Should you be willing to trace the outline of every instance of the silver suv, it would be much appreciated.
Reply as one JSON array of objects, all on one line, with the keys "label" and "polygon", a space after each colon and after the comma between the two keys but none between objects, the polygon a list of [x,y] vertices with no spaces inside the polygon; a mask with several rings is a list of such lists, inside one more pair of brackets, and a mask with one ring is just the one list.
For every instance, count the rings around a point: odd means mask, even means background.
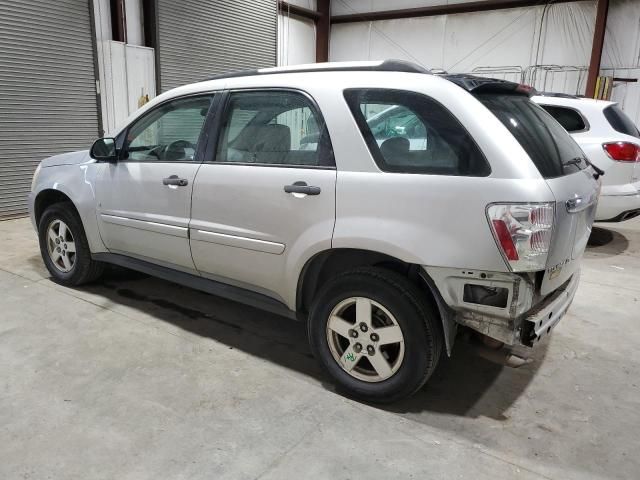
[{"label": "silver suv", "polygon": [[558,323],[571,303],[578,284],[580,260],[589,236],[598,197],[599,172],[589,165],[577,144],[551,116],[530,100],[528,88],[504,81],[465,76],[439,76],[410,63],[387,61],[267,69],[220,77],[165,92],[137,112],[111,137],[97,140],[90,150],[54,156],[43,161],[35,174],[30,202],[32,222],[38,231],[42,256],[53,279],[68,286],[96,280],[106,263],[124,266],[307,322],[311,349],[330,375],[348,394],[371,401],[393,401],[416,392],[432,374],[443,351],[450,355],[458,332],[471,333],[486,352],[512,366],[523,362],[531,348]]}]

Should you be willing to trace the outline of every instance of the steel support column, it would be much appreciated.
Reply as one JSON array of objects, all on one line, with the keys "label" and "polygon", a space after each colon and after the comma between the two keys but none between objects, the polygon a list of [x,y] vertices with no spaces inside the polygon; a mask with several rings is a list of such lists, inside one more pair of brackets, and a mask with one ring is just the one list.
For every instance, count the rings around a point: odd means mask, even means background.
[{"label": "steel support column", "polygon": [[596,17],[592,49],[585,92],[585,96],[593,98],[595,95],[595,88],[600,69],[608,12],[609,0],[598,0],[597,5]]}]

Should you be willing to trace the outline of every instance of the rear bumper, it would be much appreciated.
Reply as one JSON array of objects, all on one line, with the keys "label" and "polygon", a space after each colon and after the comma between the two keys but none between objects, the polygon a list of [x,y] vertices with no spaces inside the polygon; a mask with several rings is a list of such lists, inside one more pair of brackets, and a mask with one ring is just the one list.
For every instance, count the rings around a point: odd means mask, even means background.
[{"label": "rear bumper", "polygon": [[640,191],[635,190],[635,193],[611,194],[601,194],[599,198],[598,207],[596,213],[596,221],[610,221],[614,222],[627,220],[640,214]]},{"label": "rear bumper", "polygon": [[[457,324],[471,329],[502,344],[507,348],[523,347],[526,351],[552,330],[564,316],[573,299],[579,283],[579,268],[561,286],[542,298],[536,287],[535,275],[522,275],[507,273],[468,271],[437,267],[424,267],[436,286],[451,312],[449,319]],[[494,305],[474,303],[478,301],[464,295],[470,285],[486,288],[488,292],[503,290],[502,302],[493,302]]]},{"label": "rear bumper", "polygon": [[542,302],[525,315],[522,325],[522,332],[520,340],[523,345],[531,347],[551,332],[552,330],[565,315],[573,300],[579,284],[579,278],[580,272],[578,271],[571,277],[569,281],[557,290]]}]

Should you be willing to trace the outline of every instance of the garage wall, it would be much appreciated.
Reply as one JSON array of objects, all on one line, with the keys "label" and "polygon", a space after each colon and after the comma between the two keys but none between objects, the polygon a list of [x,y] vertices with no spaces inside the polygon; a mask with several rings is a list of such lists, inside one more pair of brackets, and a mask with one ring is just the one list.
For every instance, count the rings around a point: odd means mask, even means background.
[{"label": "garage wall", "polygon": [[27,198],[33,173],[37,165],[43,158],[60,153],[88,148],[98,135],[98,119],[93,49],[89,4],[87,0],[48,1],[44,0],[1,0],[0,6],[0,219],[21,216],[27,214]]},{"label": "garage wall", "polygon": [[[416,18],[340,24],[332,25],[330,58],[335,61],[389,58],[400,58],[415,61],[429,67],[442,68],[451,72],[469,72],[479,67],[517,66],[523,69],[534,64],[584,65],[588,63],[595,20],[595,1],[589,1],[555,4],[548,7],[542,5],[534,7]],[[345,4],[337,0],[333,13],[355,13],[344,8]],[[403,6],[423,6],[442,2],[407,2]],[[357,2],[352,0],[349,5],[371,4],[376,2]],[[394,8],[401,8],[399,3],[394,3]]]},{"label": "garage wall", "polygon": [[314,63],[316,58],[315,36],[316,37],[315,25],[313,21],[292,15],[282,14],[278,14],[278,60],[277,64],[281,66],[301,64]]},{"label": "garage wall", "polygon": [[[541,90],[580,94],[584,94],[595,22],[596,1],[562,3],[546,6],[544,2],[534,7],[418,18],[339,24],[332,25],[330,59],[335,61],[392,58],[406,59],[434,68],[442,68],[451,72],[467,72],[528,83]],[[602,59],[601,74],[615,77],[640,78],[640,2],[636,0],[611,0]],[[339,15],[454,3],[440,0],[400,0],[393,2],[378,0],[332,0],[332,15]],[[640,125],[640,82],[626,83],[619,82],[614,84],[612,99],[619,102],[628,114]],[[471,0],[452,0],[456,3],[464,3]]]},{"label": "garage wall", "polygon": [[227,0],[185,0],[178,2],[171,0],[158,0],[157,11],[158,27],[158,65],[160,72],[159,91],[165,91],[180,85],[203,80],[216,74],[237,70],[276,66],[277,39],[277,11],[276,0],[246,0],[242,2]]},{"label": "garage wall", "polygon": [[[315,43],[316,35],[316,30],[315,23],[311,20],[293,15],[285,8],[278,15],[278,27],[277,36],[278,52],[277,65],[281,66],[301,64],[314,63],[316,59],[316,47]],[[312,10],[317,10],[317,0],[289,0],[288,3]]]},{"label": "garage wall", "polygon": [[[602,72],[608,76],[640,79],[640,0],[611,0],[610,9],[607,24],[602,61]],[[640,125],[640,81],[633,83],[616,82],[613,87],[612,100],[619,102],[626,113],[634,119],[636,125]]]}]

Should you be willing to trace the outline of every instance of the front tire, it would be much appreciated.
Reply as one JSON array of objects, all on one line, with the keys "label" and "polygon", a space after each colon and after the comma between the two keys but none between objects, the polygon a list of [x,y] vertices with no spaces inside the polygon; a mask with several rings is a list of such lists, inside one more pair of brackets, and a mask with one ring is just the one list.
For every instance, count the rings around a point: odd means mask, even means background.
[{"label": "front tire", "polygon": [[393,402],[411,395],[421,388],[436,368],[443,346],[443,338],[438,318],[418,288],[406,278],[394,272],[379,268],[366,267],[353,270],[339,275],[325,284],[313,302],[308,323],[308,335],[313,352],[341,388],[354,397],[368,401],[384,403]]},{"label": "front tire", "polygon": [[41,216],[38,227],[39,239],[41,254],[46,267],[55,281],[66,286],[78,286],[96,280],[102,274],[104,267],[102,263],[92,260],[90,251],[82,223],[73,205],[69,202],[55,203],[47,208]]}]

